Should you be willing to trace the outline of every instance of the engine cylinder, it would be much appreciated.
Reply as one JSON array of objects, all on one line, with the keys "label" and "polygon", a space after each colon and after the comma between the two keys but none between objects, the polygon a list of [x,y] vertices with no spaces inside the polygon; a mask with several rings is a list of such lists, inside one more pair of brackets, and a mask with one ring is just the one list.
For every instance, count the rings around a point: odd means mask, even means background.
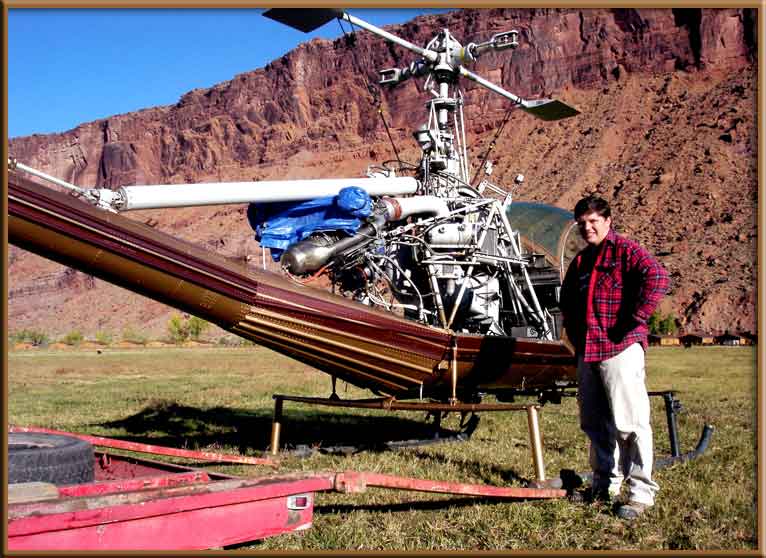
[{"label": "engine cylinder", "polygon": [[334,257],[349,249],[354,248],[369,242],[374,238],[377,228],[382,221],[382,217],[378,216],[372,222],[360,228],[355,235],[343,238],[337,241],[329,238],[316,237],[293,244],[285,251],[281,258],[282,266],[291,273],[296,274],[312,273],[320,269]]}]

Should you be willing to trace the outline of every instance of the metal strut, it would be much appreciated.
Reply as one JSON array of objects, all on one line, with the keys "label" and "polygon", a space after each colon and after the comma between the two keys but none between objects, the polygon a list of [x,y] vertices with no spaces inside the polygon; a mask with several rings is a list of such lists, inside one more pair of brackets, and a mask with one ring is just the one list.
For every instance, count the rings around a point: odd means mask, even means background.
[{"label": "metal strut", "polygon": [[679,457],[680,453],[676,414],[682,410],[682,406],[680,401],[674,398],[674,393],[671,389],[666,391],[652,392],[647,393],[650,396],[661,396],[664,402],[666,415],[669,439],[672,457]]},{"label": "metal strut", "polygon": [[695,449],[681,455],[676,416],[683,408],[680,401],[674,398],[675,392],[671,390],[649,392],[649,396],[660,396],[663,398],[666,415],[671,455],[656,459],[654,469],[660,469],[672,464],[693,459],[699,456],[707,449],[714,430],[713,426],[708,424],[704,424],[699,440]]},{"label": "metal strut", "polygon": [[[279,452],[284,400],[307,404],[336,407],[376,409],[391,411],[403,410],[412,411],[428,411],[437,415],[436,424],[440,424],[440,413],[451,412],[475,413],[483,411],[526,411],[530,438],[530,447],[535,475],[535,480],[529,485],[540,486],[546,482],[542,445],[542,438],[539,425],[539,404],[475,403],[462,403],[458,402],[446,403],[398,401],[392,397],[351,400],[334,400],[326,398],[306,397],[274,394],[275,405],[270,448],[271,455],[276,456]],[[478,418],[469,420],[466,430],[469,437],[478,422]],[[403,447],[407,445],[415,445],[408,442],[402,443],[393,442],[388,445]],[[456,438],[461,439],[460,434]]]}]

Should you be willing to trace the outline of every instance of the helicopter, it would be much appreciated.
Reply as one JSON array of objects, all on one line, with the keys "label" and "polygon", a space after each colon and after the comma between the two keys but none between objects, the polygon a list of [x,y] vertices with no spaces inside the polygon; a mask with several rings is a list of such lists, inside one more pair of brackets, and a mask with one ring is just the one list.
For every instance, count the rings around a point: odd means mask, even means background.
[{"label": "helicopter", "polygon": [[[513,192],[491,181],[491,163],[482,164],[483,180],[472,180],[460,81],[468,79],[507,99],[512,106],[546,122],[579,115],[576,109],[555,99],[525,100],[466,68],[485,53],[513,50],[520,44],[518,30],[497,33],[484,42],[463,45],[445,28],[422,48],[339,9],[271,9],[262,15],[305,32],[337,19],[368,31],[417,55],[406,67],[381,69],[379,86],[392,88],[412,79],[421,80],[427,97],[425,123],[412,132],[422,154],[419,163],[370,165],[365,177],[192,184],[125,185],[116,189],[78,187],[9,159],[9,242],[207,319],[227,330],[270,347],[327,372],[336,378],[390,397],[475,402],[484,394],[534,394],[549,400],[575,384],[574,354],[562,331],[558,306],[560,285],[568,261],[581,246],[569,212],[550,206],[513,201]],[[258,241],[281,266],[282,274],[234,268],[231,262],[120,216],[131,210],[248,203],[247,217]],[[68,189],[75,197],[42,191],[20,175],[19,170]],[[326,277],[330,292],[305,286],[308,278]],[[513,181],[516,187],[525,182],[522,174]]]},{"label": "helicopter", "polygon": [[[332,376],[332,393],[327,399],[276,395],[271,451],[277,453],[282,402],[288,400],[335,406],[426,411],[434,418],[435,440],[439,440],[441,414],[461,413],[459,440],[470,436],[478,423],[478,411],[526,410],[537,480],[545,479],[536,406],[573,394],[577,384],[575,353],[561,326],[560,286],[569,263],[583,246],[570,212],[550,205],[515,201],[513,188],[525,182],[518,174],[510,191],[491,181],[492,167],[485,158],[478,170],[470,167],[460,80],[468,79],[511,101],[511,106],[546,122],[577,116],[577,109],[553,99],[524,100],[465,68],[484,53],[518,48],[519,31],[498,32],[485,42],[462,44],[445,28],[422,48],[338,9],[272,9],[263,15],[306,32],[338,18],[415,53],[419,57],[405,67],[380,70],[380,86],[392,88],[410,79],[423,79],[423,90],[428,93],[426,122],[412,133],[422,152],[419,164],[383,164],[369,166],[365,177],[166,185],[128,185],[113,189],[80,187],[8,158],[8,240],[16,246],[212,322],[227,331],[288,356]],[[120,215],[131,210],[248,203],[247,217],[257,239],[281,265],[281,273],[255,269]],[[663,463],[695,458],[707,448],[713,428],[706,424],[694,451],[680,454],[675,413],[682,409],[672,390],[649,393],[664,399],[672,456]],[[336,392],[336,379],[373,392],[380,398],[340,401]],[[312,288],[309,279],[326,277],[330,289]],[[69,195],[23,176],[28,174],[69,191]],[[517,396],[537,398],[537,404],[511,405]],[[483,403],[486,394],[494,395],[499,403]]]}]

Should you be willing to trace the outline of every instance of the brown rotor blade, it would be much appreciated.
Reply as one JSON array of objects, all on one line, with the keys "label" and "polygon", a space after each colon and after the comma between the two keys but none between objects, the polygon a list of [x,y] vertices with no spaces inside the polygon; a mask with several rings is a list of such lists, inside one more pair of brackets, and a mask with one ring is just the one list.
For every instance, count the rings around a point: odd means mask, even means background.
[{"label": "brown rotor blade", "polygon": [[343,16],[343,10],[335,9],[318,9],[272,8],[263,13],[264,16],[286,25],[297,30],[308,33],[320,27],[333,19]]},{"label": "brown rotor blade", "polygon": [[578,110],[558,100],[553,99],[541,99],[541,100],[522,101],[520,108],[526,112],[544,121],[554,121],[574,116],[581,113]]}]

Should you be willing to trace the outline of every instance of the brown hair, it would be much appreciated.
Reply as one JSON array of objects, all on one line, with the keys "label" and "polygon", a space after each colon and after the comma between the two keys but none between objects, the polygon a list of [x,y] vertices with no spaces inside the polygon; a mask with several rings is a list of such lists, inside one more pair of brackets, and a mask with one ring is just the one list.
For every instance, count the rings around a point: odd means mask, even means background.
[{"label": "brown hair", "polygon": [[574,210],[574,218],[576,219],[583,215],[592,212],[596,213],[605,219],[611,217],[611,209],[608,202],[604,199],[598,196],[592,195],[588,195],[576,203]]}]

